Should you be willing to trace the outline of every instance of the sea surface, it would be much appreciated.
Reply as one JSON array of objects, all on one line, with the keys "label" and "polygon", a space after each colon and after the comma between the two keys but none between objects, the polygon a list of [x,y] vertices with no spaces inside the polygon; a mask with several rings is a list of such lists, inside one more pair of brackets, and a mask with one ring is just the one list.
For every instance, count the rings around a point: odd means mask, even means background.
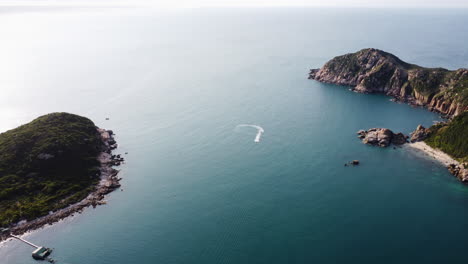
[{"label": "sea surface", "polygon": [[[426,110],[392,102],[385,96],[352,93],[347,88],[306,80],[309,69],[319,67],[334,56],[370,47],[378,48],[395,54],[405,61],[431,67],[459,68],[468,66],[468,10],[434,9],[325,9],[301,8],[159,10],[135,8],[2,8],[0,12],[0,131],[6,131],[48,112],[65,111],[90,117],[99,127],[115,130],[119,146],[117,153],[128,152],[125,165],[121,166],[122,188],[107,197],[108,204],[31,233],[26,238],[39,245],[55,248],[52,257],[62,264],[245,263],[468,263],[468,189],[449,174],[442,164],[406,149],[380,148],[363,145],[356,137],[356,130],[380,126],[409,134],[418,124],[429,126],[441,117]],[[0,264],[32,264],[31,247],[16,241],[0,244]],[[259,143],[254,142],[258,130],[238,124],[260,125],[264,130]],[[356,159],[362,162],[358,167],[344,167],[344,163]]]}]

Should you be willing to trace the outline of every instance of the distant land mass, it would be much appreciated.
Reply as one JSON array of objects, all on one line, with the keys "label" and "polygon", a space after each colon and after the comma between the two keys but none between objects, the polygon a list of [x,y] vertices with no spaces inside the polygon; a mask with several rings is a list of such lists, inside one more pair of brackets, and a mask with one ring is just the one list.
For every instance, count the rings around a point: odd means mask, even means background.
[{"label": "distant land mass", "polygon": [[[468,182],[468,69],[464,68],[452,71],[442,68],[427,68],[405,62],[394,55],[377,49],[369,48],[357,52],[338,56],[327,62],[322,68],[310,70],[309,79],[340,85],[351,86],[355,92],[370,93],[382,93],[393,97],[397,100],[420,106],[426,107],[430,110],[441,113],[452,119],[447,122],[441,122],[428,128],[419,125],[411,135],[411,143],[419,142],[424,145],[413,144],[414,147],[434,155],[436,149],[448,154],[453,160],[446,166],[451,173],[464,182]],[[358,131],[359,138],[363,139],[363,143],[386,147],[392,142],[396,142],[400,145],[406,142],[405,136],[400,133],[395,133],[385,128],[374,128]]]},{"label": "distant land mass", "polygon": [[355,91],[366,93],[382,93],[411,104],[424,106],[433,111],[439,112],[448,116],[455,116],[468,110],[468,69],[464,68],[452,71],[442,68],[427,68],[405,62],[394,55],[377,49],[369,48],[357,52],[336,57],[329,61],[321,69],[312,69],[309,74],[309,79],[341,85],[352,86]]},{"label": "distant land mass", "polygon": [[120,186],[116,177],[117,171],[110,166],[121,164],[122,158],[111,155],[111,150],[117,147],[111,131],[97,128],[93,122],[87,118],[67,113],[52,113],[38,118],[27,124],[0,134],[0,227],[4,228],[0,238],[5,238],[9,232],[19,234],[59,220],[78,211],[87,206],[101,204],[103,195]]}]

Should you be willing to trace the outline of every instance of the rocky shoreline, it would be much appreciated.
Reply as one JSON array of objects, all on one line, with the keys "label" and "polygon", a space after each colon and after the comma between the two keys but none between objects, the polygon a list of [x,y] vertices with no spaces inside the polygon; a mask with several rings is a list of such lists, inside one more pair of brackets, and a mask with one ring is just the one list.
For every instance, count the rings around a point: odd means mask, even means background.
[{"label": "rocky shoreline", "polygon": [[63,219],[72,216],[76,213],[80,213],[87,207],[91,206],[95,207],[106,203],[104,199],[105,195],[115,190],[121,186],[120,183],[121,178],[118,177],[119,170],[113,168],[114,166],[118,166],[125,160],[119,155],[113,155],[112,151],[117,148],[117,144],[114,138],[114,134],[112,130],[108,130],[97,128],[103,143],[102,151],[97,158],[100,163],[100,180],[93,191],[84,199],[79,202],[58,210],[49,214],[30,221],[21,221],[18,223],[14,224],[0,234],[0,241],[6,240],[11,234],[20,235],[30,231],[36,230],[46,225],[50,225]]},{"label": "rocky shoreline", "polygon": [[425,128],[421,125],[417,125],[419,126],[408,136],[401,133],[395,133],[391,130],[386,128],[372,128],[368,130],[359,130],[357,134],[364,144],[368,144],[385,148],[392,144],[400,146],[405,145],[411,148],[425,153],[429,156],[437,160],[446,166],[449,172],[463,182],[468,183],[468,167],[448,155],[441,150],[435,149],[426,144],[423,140],[427,138],[430,133],[429,129]]}]

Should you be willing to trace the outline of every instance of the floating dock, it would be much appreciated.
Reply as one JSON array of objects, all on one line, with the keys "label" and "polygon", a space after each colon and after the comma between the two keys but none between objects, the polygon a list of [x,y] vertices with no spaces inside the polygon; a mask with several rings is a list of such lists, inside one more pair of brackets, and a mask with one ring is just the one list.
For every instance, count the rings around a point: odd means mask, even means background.
[{"label": "floating dock", "polygon": [[47,260],[52,263],[56,262],[55,261],[47,257],[52,253],[52,249],[44,247],[38,246],[26,240],[14,235],[10,235],[11,237],[16,239],[30,246],[35,248],[35,249],[32,253],[32,257],[37,260]]}]

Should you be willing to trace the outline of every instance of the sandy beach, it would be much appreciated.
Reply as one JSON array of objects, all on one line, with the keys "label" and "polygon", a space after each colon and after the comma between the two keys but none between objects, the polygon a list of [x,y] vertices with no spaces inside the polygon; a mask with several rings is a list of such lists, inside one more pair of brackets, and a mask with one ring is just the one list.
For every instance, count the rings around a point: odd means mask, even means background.
[{"label": "sandy beach", "polygon": [[414,143],[406,144],[409,148],[415,149],[417,151],[421,151],[428,156],[440,162],[448,168],[449,172],[463,182],[468,182],[468,169],[466,168],[466,164],[462,164],[447,154],[437,149],[432,148],[423,142],[418,142]]},{"label": "sandy beach", "polygon": [[404,145],[406,146],[413,149],[424,152],[426,155],[440,162],[446,166],[447,166],[451,164],[459,165],[459,162],[447,154],[441,151],[442,150],[435,149],[431,147],[424,142],[420,141],[420,142],[411,143]]}]

